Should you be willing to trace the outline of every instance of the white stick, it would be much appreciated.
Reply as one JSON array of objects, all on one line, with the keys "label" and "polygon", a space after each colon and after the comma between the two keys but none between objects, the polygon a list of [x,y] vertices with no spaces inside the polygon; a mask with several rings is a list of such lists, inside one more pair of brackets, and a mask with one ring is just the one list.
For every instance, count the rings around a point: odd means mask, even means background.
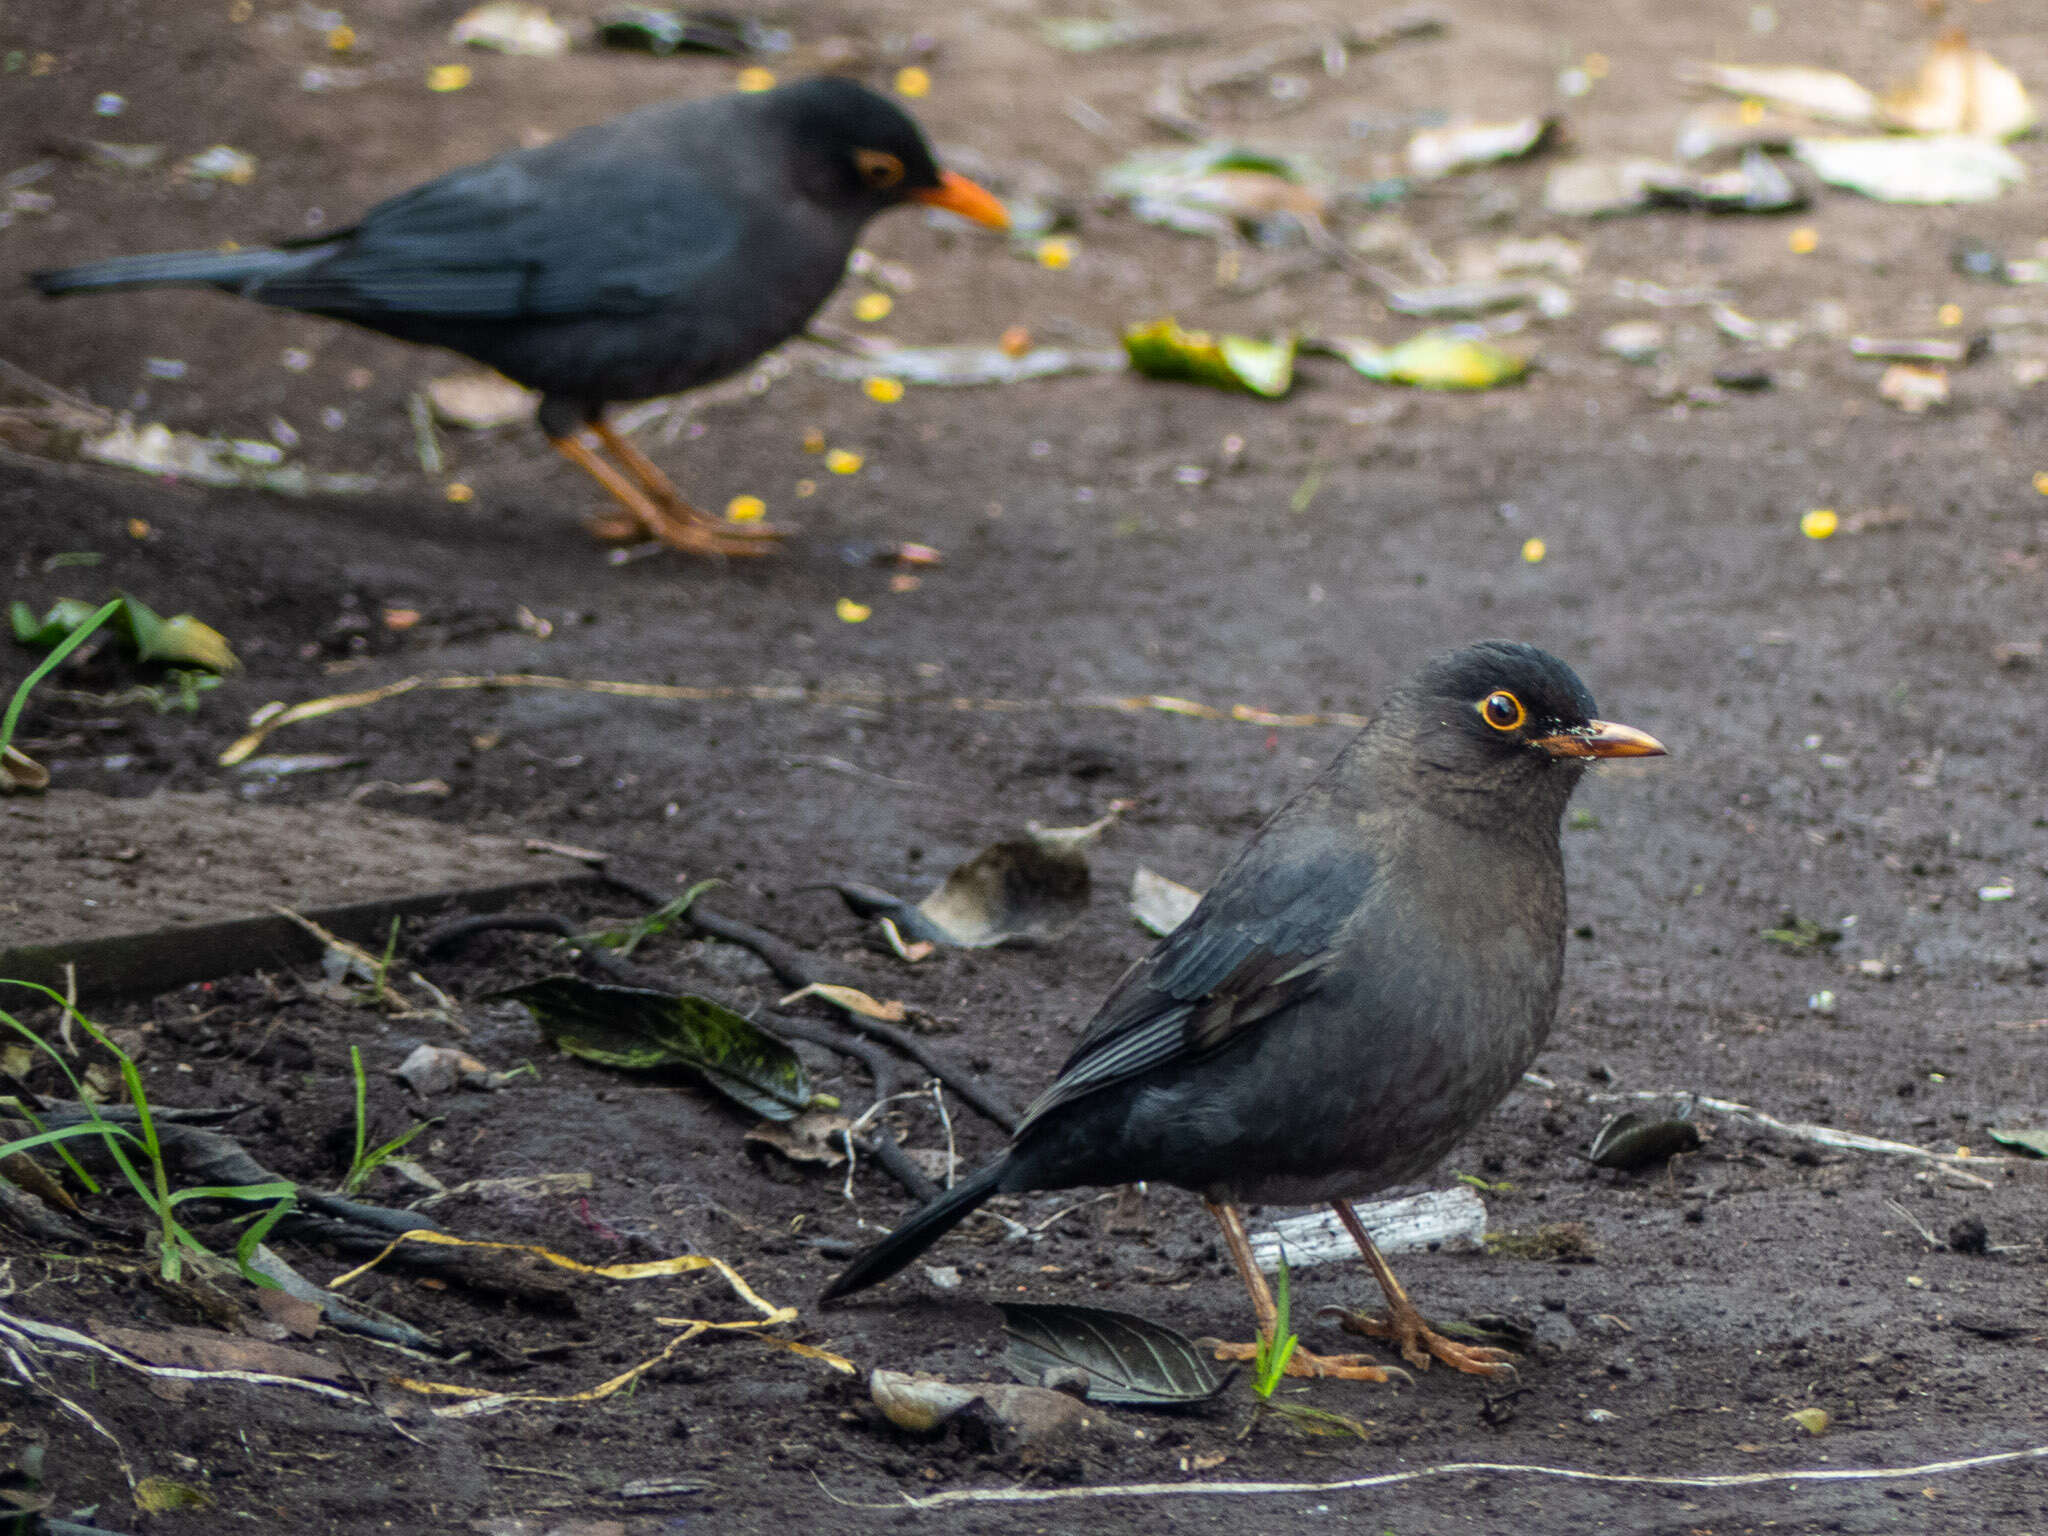
[{"label": "white stick", "polygon": [[[1486,1228],[1486,1209],[1474,1189],[1460,1185],[1399,1199],[1354,1204],[1353,1208],[1382,1254],[1395,1254],[1457,1242],[1480,1243]],[[1333,1211],[1327,1209],[1278,1220],[1271,1229],[1250,1234],[1255,1260],[1262,1271],[1276,1272],[1283,1249],[1290,1271],[1359,1257],[1357,1247]]]}]

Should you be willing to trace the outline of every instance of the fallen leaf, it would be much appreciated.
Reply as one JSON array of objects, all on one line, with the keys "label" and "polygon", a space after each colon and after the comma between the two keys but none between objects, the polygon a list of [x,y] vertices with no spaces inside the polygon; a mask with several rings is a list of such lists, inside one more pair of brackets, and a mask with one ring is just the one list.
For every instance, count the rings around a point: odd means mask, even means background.
[{"label": "fallen leaf", "polygon": [[1986,1132],[1996,1144],[2021,1153],[2032,1158],[2048,1158],[2048,1128],[1991,1128]]},{"label": "fallen leaf", "polygon": [[1870,126],[1879,120],[1879,104],[1876,95],[1842,72],[1805,66],[1753,66],[1701,63],[1679,66],[1679,78],[1687,83],[1703,85],[1745,98],[1751,98],[1804,115],[1853,127]]},{"label": "fallen leaf", "polygon": [[1268,398],[1284,397],[1291,386],[1296,342],[1291,336],[1278,341],[1262,341],[1243,336],[1184,330],[1168,316],[1148,324],[1134,325],[1124,332],[1123,341],[1131,366],[1146,377],[1203,384],[1219,388],[1245,391]]},{"label": "fallen leaf", "polygon": [[1527,359],[1486,342],[1439,330],[1427,331],[1391,347],[1380,347],[1368,341],[1338,338],[1322,343],[1362,374],[1379,381],[1433,389],[1472,390],[1489,388],[1521,379],[1530,367]]},{"label": "fallen leaf", "polygon": [[1411,136],[1405,151],[1407,170],[1415,177],[1429,179],[1533,154],[1556,142],[1561,123],[1555,116],[1533,115],[1504,122],[1456,124],[1419,130]]},{"label": "fallen leaf", "polygon": [[2026,179],[2026,169],[2012,151],[1997,143],[1964,134],[1921,137],[1819,137],[1794,141],[1793,154],[1825,182],[1881,201],[1900,204],[1946,204],[1990,201]]},{"label": "fallen leaf", "polygon": [[806,997],[816,996],[848,1012],[884,1022],[902,1023],[910,1016],[906,1005],[897,1000],[882,1002],[853,987],[827,983],[813,983],[780,999],[777,1006],[785,1007]]},{"label": "fallen leaf", "polygon": [[6,794],[42,791],[48,787],[51,777],[48,769],[9,744],[0,754],[0,794]]},{"label": "fallen leaf", "polygon": [[775,1152],[794,1162],[837,1166],[845,1162],[844,1137],[852,1122],[846,1116],[820,1109],[808,1109],[786,1121],[766,1120],[748,1130],[741,1139],[749,1151],[757,1147]]},{"label": "fallen leaf", "polygon": [[1652,1120],[1637,1111],[1625,1111],[1611,1117],[1595,1135],[1587,1157],[1592,1166],[1626,1171],[1641,1168],[1699,1148],[1703,1142],[1698,1124],[1688,1118],[1674,1117]]},{"label": "fallen leaf", "polygon": [[739,1104],[770,1120],[789,1120],[813,1098],[805,1069],[789,1046],[723,1005],[696,995],[601,984],[562,974],[490,995],[487,1001],[514,1001],[526,1006],[550,1043],[582,1060],[630,1071],[690,1070]]},{"label": "fallen leaf", "polygon": [[531,420],[538,410],[539,395],[490,370],[473,370],[429,380],[425,392],[436,417],[446,424],[481,431]]},{"label": "fallen leaf", "polygon": [[1809,1435],[1820,1436],[1826,1432],[1831,1422],[1830,1416],[1826,1410],[1811,1407],[1792,1411],[1785,1418],[1795,1423]]},{"label": "fallen leaf", "polygon": [[1920,134],[1959,134],[2004,141],[2025,134],[2037,124],[2037,114],[2018,75],[1983,50],[1971,45],[1961,27],[1950,27],[1937,38],[1913,81],[1885,93],[1881,103],[1885,117],[1895,126]]},{"label": "fallen leaf", "polygon": [[1130,897],[1130,910],[1136,921],[1156,936],[1164,937],[1178,927],[1200,902],[1201,893],[1140,866],[1133,875]]},{"label": "fallen leaf", "polygon": [[1173,1329],[1132,1314],[1087,1306],[999,1303],[1009,1344],[1006,1362],[1021,1381],[1040,1382],[1049,1370],[1081,1370],[1087,1375],[1089,1399],[1100,1402],[1154,1406],[1195,1403],[1214,1397],[1228,1381],[1193,1341]]}]

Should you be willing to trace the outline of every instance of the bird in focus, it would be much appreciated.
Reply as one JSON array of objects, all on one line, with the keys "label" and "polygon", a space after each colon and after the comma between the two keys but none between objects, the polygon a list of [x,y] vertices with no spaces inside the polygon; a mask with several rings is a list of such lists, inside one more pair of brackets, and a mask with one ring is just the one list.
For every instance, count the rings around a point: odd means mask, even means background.
[{"label": "bird in focus", "polygon": [[591,524],[602,538],[652,537],[695,554],[764,553],[779,531],[710,516],[690,505],[658,467],[606,421],[609,404],[678,392],[729,376],[802,330],[838,284],[862,227],[876,214],[907,201],[930,205],[998,229],[1008,226],[1002,203],[965,177],[940,169],[917,123],[886,98],[850,80],[824,76],[771,89],[643,108],[533,147],[463,167],[377,205],[350,229],[266,247],[139,255],[30,274],[44,295],[156,286],[208,286],[268,305],[340,319],[401,339],[462,352],[541,394],[540,425],[558,451],[597,480],[623,510]]},{"label": "bird in focus", "polygon": [[[1506,1352],[1454,1342],[1431,1329],[1378,1252],[1349,1201],[1420,1177],[1511,1090],[1546,1041],[1558,1004],[1567,920],[1559,825],[1570,794],[1594,760],[1664,755],[1664,746],[1642,731],[1598,719],[1588,689],[1566,663],[1528,644],[1488,640],[1434,658],[1394,693],[1327,770],[1269,820],[1220,875],[1192,914],[1117,982],[1051,1086],[1029,1107],[1005,1153],[925,1206],[860,1255],[824,1291],[826,1301],[845,1296],[892,1276],[993,1194],[1158,1180],[1190,1190],[1205,1200],[1252,1301],[1260,1337],[1272,1340],[1276,1308],[1237,1209],[1244,1202],[1332,1203],[1386,1296],[1387,1315],[1345,1324],[1392,1341],[1406,1360],[1492,1375],[1509,1370]],[[1297,1348],[1288,1373],[1385,1380],[1386,1371],[1366,1355],[1318,1356]],[[1251,1358],[1257,1344],[1224,1344],[1221,1358]]]}]

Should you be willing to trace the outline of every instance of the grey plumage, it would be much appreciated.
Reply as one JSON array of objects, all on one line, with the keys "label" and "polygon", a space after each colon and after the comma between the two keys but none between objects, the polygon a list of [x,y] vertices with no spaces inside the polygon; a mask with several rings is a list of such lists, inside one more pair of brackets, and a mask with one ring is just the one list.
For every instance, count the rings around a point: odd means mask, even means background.
[{"label": "grey plumage", "polygon": [[[1050,1088],[1029,1108],[1006,1154],[857,1258],[824,1292],[829,1300],[890,1276],[989,1194],[1153,1179],[1189,1188],[1215,1203],[1352,1199],[1421,1175],[1508,1092],[1547,1039],[1562,979],[1566,903],[1558,823],[1589,757],[1662,751],[1649,737],[1593,719],[1593,700],[1568,666],[1534,647],[1496,640],[1434,659],[1392,697],[1322,775],[1269,820],[1223,872],[1191,916],[1117,983]],[[1525,718],[1506,731],[1484,714],[1497,691],[1517,700]]]}]

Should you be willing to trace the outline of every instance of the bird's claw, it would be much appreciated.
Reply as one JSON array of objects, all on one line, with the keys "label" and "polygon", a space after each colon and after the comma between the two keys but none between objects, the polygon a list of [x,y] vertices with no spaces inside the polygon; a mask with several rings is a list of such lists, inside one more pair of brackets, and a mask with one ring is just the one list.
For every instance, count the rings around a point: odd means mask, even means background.
[{"label": "bird's claw", "polygon": [[1391,1318],[1334,1307],[1323,1309],[1322,1315],[1335,1315],[1343,1331],[1393,1342],[1407,1362],[1426,1371],[1437,1360],[1456,1370],[1500,1380],[1513,1380],[1517,1376],[1511,1352],[1494,1347],[1459,1343],[1436,1332],[1419,1313],[1412,1310],[1396,1312]]},{"label": "bird's claw", "polygon": [[[1410,1374],[1398,1367],[1385,1366],[1366,1355],[1319,1355],[1298,1346],[1290,1353],[1284,1374],[1291,1377],[1316,1378],[1385,1382],[1397,1378],[1412,1385]],[[1259,1342],[1241,1343],[1206,1338],[1198,1341],[1203,1347],[1210,1348],[1218,1361],[1255,1361],[1263,1345]]]},{"label": "bird's claw", "polygon": [[586,520],[586,527],[593,537],[605,542],[631,543],[650,538],[689,554],[755,557],[771,552],[776,541],[786,536],[787,531],[767,525],[740,525],[707,520],[700,523],[674,519],[651,524],[627,512],[593,515]]}]

